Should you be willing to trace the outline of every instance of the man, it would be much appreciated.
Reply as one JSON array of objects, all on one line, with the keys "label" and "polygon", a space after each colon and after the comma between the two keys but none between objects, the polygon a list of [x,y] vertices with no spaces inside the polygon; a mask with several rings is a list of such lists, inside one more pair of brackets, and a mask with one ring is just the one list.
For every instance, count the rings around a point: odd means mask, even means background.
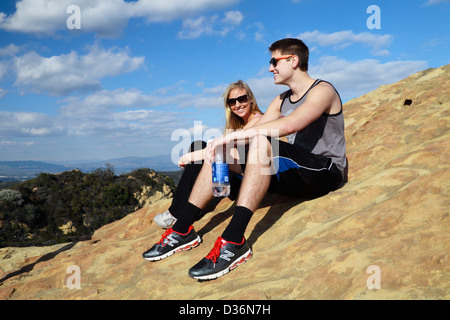
[{"label": "man", "polygon": [[[319,197],[340,187],[346,179],[347,162],[345,152],[344,123],[341,98],[332,85],[325,81],[312,79],[307,73],[308,69],[309,49],[300,39],[281,39],[270,46],[271,57],[269,71],[273,73],[275,83],[286,85],[291,89],[274,99],[257,124],[250,129],[236,131],[215,140],[206,147],[209,157],[203,166],[184,209],[174,226],[166,231],[159,242],[143,254],[144,259],[154,261],[166,258],[176,252],[193,248],[201,242],[192,225],[198,213],[212,198],[211,166],[216,148],[246,144],[245,161],[243,167],[245,174],[241,184],[234,214],[229,224],[217,241],[209,254],[189,270],[189,276],[199,280],[208,280],[218,278],[251,258],[252,254],[244,236],[245,230],[253,214],[268,191],[291,196],[306,198]],[[240,165],[231,164],[229,169],[237,173],[242,173]],[[286,137],[288,142],[275,140],[279,137]]]}]

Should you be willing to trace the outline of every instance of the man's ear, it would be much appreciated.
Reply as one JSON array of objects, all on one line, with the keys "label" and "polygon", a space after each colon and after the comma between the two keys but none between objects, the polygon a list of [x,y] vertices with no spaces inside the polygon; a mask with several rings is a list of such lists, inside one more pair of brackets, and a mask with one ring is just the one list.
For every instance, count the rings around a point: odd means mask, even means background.
[{"label": "man's ear", "polygon": [[292,61],[292,67],[295,69],[299,68],[300,62],[300,60],[298,56],[294,55],[295,56],[291,57]]}]

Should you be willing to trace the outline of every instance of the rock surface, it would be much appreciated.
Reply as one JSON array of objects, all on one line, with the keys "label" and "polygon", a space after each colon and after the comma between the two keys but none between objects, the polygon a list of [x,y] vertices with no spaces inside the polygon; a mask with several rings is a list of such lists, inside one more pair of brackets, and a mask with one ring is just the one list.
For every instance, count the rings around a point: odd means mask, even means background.
[{"label": "rock surface", "polygon": [[[450,285],[449,261],[450,245],[449,233],[450,165],[448,157],[450,148],[449,120],[450,100],[450,65],[422,71],[394,84],[383,86],[372,92],[349,102],[344,106],[349,164],[349,181],[344,187],[321,198],[309,201],[270,195],[255,213],[245,234],[254,252],[253,258],[224,277],[208,282],[198,282],[186,276],[188,269],[206,255],[231,218],[234,205],[228,198],[223,200],[195,226],[204,241],[199,247],[187,252],[178,253],[168,259],[153,263],[142,260],[141,253],[158,241],[163,231],[153,224],[152,218],[170,206],[170,199],[163,199],[96,231],[91,240],[41,248],[0,248],[0,299],[299,299],[449,299]],[[77,284],[74,280],[76,273],[69,266],[78,266],[80,289],[69,289]]]}]

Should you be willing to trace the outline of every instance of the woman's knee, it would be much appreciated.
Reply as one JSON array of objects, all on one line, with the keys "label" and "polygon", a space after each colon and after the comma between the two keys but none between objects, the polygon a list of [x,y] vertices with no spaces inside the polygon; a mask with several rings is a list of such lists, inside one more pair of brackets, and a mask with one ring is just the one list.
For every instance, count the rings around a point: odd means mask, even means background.
[{"label": "woman's knee", "polygon": [[204,149],[207,145],[207,143],[201,140],[195,140],[197,141],[192,142],[190,146],[189,152],[192,152]]}]

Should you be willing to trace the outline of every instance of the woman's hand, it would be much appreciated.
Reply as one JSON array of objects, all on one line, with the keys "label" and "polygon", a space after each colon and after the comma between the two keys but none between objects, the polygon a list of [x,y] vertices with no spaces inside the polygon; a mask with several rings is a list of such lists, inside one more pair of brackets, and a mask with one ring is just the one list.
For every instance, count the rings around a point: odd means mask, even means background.
[{"label": "woman's hand", "polygon": [[179,158],[178,162],[178,166],[183,169],[186,165],[191,163],[200,164],[206,159],[206,148],[204,149],[198,150],[184,154]]},{"label": "woman's hand", "polygon": [[179,158],[178,163],[177,163],[180,168],[183,169],[185,168],[186,164],[190,163],[189,154],[190,153],[187,153],[183,155]]}]

